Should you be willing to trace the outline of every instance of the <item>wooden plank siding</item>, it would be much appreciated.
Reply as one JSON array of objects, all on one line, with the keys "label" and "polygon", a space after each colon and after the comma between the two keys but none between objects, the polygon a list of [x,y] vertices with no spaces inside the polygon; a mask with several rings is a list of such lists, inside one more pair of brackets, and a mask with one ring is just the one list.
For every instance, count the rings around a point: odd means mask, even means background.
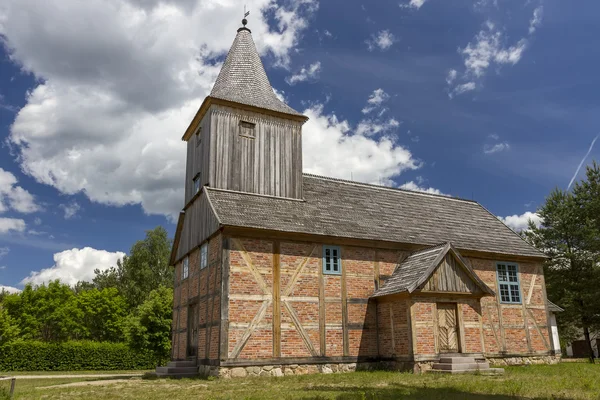
[{"label": "wooden plank siding", "polygon": [[[208,183],[211,187],[246,192],[298,199],[302,198],[302,152],[301,123],[254,112],[214,104],[210,109],[211,121],[210,135],[209,176]],[[240,135],[239,121],[255,123],[254,138]]]},{"label": "wooden plank siding", "polygon": [[454,256],[448,253],[436,269],[429,280],[423,286],[423,291],[442,292],[467,293],[481,293],[481,289],[476,284],[471,277],[469,277],[462,267],[458,263]]},{"label": "wooden plank siding", "polygon": [[218,230],[220,226],[218,219],[212,209],[205,193],[201,193],[188,207],[185,211],[183,226],[178,245],[177,252],[175,259],[176,262],[180,261],[185,255],[198,246]]},{"label": "wooden plank siding", "polygon": [[200,130],[199,135],[194,134],[187,142],[186,176],[185,179],[185,204],[187,205],[196,193],[194,189],[194,177],[198,175],[202,186],[209,184],[209,157],[211,136],[210,132],[211,122],[211,114],[207,113],[202,120],[200,124]]}]

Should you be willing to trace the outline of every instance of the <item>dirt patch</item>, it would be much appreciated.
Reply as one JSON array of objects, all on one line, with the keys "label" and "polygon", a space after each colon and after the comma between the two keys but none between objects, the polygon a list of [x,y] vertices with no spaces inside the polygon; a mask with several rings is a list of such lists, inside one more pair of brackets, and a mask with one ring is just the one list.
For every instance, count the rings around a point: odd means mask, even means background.
[{"label": "dirt patch", "polygon": [[113,384],[129,383],[133,381],[129,379],[107,379],[105,380],[86,381],[63,384],[50,386],[38,387],[35,389],[41,389],[64,388],[73,387],[92,386],[107,386]]}]

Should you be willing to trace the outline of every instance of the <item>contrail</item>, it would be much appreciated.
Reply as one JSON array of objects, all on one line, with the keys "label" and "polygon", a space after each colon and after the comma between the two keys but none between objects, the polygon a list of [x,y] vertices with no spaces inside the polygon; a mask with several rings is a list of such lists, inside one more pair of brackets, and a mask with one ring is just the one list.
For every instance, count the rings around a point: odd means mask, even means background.
[{"label": "contrail", "polygon": [[593,140],[587,152],[581,161],[567,188],[567,192],[569,190],[577,176],[584,162],[591,152],[596,141],[600,136],[600,135],[597,135]]}]

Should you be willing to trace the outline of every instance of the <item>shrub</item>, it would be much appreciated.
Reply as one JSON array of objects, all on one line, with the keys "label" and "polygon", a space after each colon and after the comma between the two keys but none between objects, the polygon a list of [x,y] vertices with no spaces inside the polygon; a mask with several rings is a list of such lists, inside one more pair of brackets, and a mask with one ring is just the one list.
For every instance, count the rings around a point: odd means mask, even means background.
[{"label": "shrub", "polygon": [[87,370],[120,370],[151,369],[156,366],[155,356],[149,352],[142,352],[131,350],[125,343],[117,343],[82,341],[71,341],[59,343],[52,343],[33,341],[19,341],[6,344],[0,348],[0,371],[64,371]]}]

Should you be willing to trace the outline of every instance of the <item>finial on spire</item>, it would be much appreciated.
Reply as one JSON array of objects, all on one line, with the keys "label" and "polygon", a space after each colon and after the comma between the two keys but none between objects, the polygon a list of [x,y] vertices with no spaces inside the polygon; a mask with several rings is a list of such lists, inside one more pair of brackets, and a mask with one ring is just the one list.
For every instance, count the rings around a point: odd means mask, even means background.
[{"label": "finial on spire", "polygon": [[248,22],[246,18],[250,13],[250,11],[246,11],[246,5],[244,5],[244,17],[242,20],[242,22],[243,26],[238,29],[237,32],[239,32],[243,30],[250,32],[252,32],[246,26]]},{"label": "finial on spire", "polygon": [[248,22],[246,18],[251,13],[248,11],[246,11],[246,5],[244,5],[244,17],[242,21],[242,23],[244,26],[245,27],[247,23]]}]

